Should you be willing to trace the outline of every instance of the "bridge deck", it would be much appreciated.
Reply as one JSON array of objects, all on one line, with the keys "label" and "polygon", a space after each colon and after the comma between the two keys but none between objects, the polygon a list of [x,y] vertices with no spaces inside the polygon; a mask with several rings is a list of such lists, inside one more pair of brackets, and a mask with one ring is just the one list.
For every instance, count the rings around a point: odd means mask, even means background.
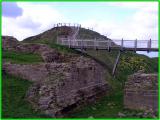
[{"label": "bridge deck", "polygon": [[[129,51],[158,51],[158,48],[135,48],[137,49],[133,48],[122,47],[124,48],[116,47],[110,47],[110,50],[116,50]],[[80,46],[70,46],[70,48],[79,49],[90,49],[103,50],[108,50],[108,48],[106,47],[100,47],[96,46],[98,47],[92,46],[94,47],[90,46],[82,46],[84,47]],[[63,46],[67,46],[69,45],[65,45]]]}]

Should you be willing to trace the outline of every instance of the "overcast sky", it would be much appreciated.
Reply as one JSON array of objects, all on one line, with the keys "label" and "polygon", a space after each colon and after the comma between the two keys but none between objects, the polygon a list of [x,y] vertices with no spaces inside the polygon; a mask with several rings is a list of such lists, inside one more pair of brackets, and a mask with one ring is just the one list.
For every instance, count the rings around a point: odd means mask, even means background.
[{"label": "overcast sky", "polygon": [[74,2],[50,2],[46,3],[44,2],[40,3],[36,2],[2,2],[2,35],[8,35],[16,37],[18,40],[22,40],[27,37],[35,35],[47,30],[53,27],[53,24],[62,22],[69,23],[78,23],[82,25],[82,27],[90,27],[94,30],[108,36],[110,38],[122,39],[120,38],[129,39],[154,39],[158,40],[158,2]]}]

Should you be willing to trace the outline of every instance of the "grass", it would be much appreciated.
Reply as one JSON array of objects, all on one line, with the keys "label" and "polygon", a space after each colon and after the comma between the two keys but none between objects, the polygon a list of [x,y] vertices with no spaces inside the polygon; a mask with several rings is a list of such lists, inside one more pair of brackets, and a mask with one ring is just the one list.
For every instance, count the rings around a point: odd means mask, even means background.
[{"label": "grass", "polygon": [[2,85],[2,117],[5,118],[37,118],[44,117],[46,116],[42,114],[38,111],[39,112],[34,111],[29,103],[25,100],[25,96],[26,92],[27,91],[29,87],[32,83],[26,80],[21,79],[17,77],[10,76],[10,75],[5,74],[1,77],[3,78]]},{"label": "grass", "polygon": [[74,118],[87,118],[91,117],[96,118],[116,118],[118,114],[118,112],[122,111],[123,109],[123,95],[122,91],[120,91],[116,93],[114,93],[113,91],[109,94],[111,95],[107,95],[102,98],[94,104],[92,104],[86,105],[82,107],[77,110],[74,111],[69,114],[69,117]]},{"label": "grass", "polygon": [[[86,107],[80,110],[82,111],[76,111],[76,112],[71,114],[69,117],[78,118],[87,118],[91,117],[96,118],[116,118],[118,114],[118,113],[121,109],[122,105],[116,102],[115,100],[110,100],[110,98],[112,99],[112,97],[109,98],[108,97],[104,97],[101,101],[94,105],[84,106]],[[112,107],[108,106],[110,102],[111,104],[115,105]],[[114,99],[115,97],[115,96],[113,97]]]},{"label": "grass", "polygon": [[2,55],[3,59],[4,60],[8,62],[9,61],[13,63],[23,64],[32,63],[43,62],[43,61],[40,55],[28,53],[23,53],[11,51],[2,51]]},{"label": "grass", "polygon": [[138,113],[142,113],[145,111],[136,110],[132,110],[124,108],[123,101],[123,91],[119,84],[116,84],[117,81],[114,81],[114,87],[111,92],[107,95],[106,95],[96,102],[97,103],[92,104],[88,104],[84,105],[77,109],[71,112],[70,113],[67,117],[72,118],[119,118],[119,113],[125,113],[125,116],[122,117],[127,118],[138,118],[140,117],[136,116]]}]

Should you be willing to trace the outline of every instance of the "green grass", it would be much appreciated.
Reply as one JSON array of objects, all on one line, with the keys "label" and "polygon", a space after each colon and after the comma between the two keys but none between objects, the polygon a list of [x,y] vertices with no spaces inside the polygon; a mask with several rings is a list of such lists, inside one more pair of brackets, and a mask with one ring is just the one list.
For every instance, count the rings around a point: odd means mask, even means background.
[{"label": "green grass", "polygon": [[78,118],[87,118],[92,116],[94,118],[116,118],[118,114],[118,112],[122,111],[123,109],[123,96],[122,91],[115,93],[113,91],[109,94],[111,95],[107,95],[103,97],[94,104],[92,104],[86,105],[82,107],[77,110],[74,111],[69,114],[69,117]]},{"label": "green grass", "polygon": [[3,60],[13,62],[11,63],[15,63],[22,64],[20,63],[24,64],[31,63],[43,62],[43,61],[40,55],[28,53],[23,53],[11,51],[2,51],[2,56]]},{"label": "green grass", "polygon": [[110,92],[110,94],[103,97],[94,104],[87,104],[82,106],[76,110],[72,111],[67,117],[74,118],[91,118],[89,117],[98,118],[119,118],[119,113],[123,113],[126,115],[122,118],[138,118],[140,117],[136,116],[137,114],[138,113],[142,113],[145,111],[136,110],[132,110],[124,108],[123,101],[123,91],[119,89],[119,92],[118,90],[114,90]]},{"label": "green grass", "polygon": [[26,80],[25,80],[15,77],[6,74],[2,76],[2,117],[5,118],[34,118],[45,117],[45,115],[44,115],[39,112],[35,112],[32,108],[30,104],[25,100],[25,96],[26,92],[27,91],[29,87],[32,83]]},{"label": "green grass", "polygon": [[68,47],[62,45],[54,44],[49,44],[50,47],[54,49],[55,49],[63,54],[77,54],[78,52],[76,50],[68,48]]},{"label": "green grass", "polygon": [[121,82],[116,79],[113,78],[108,72],[107,67],[106,69],[106,74],[105,76],[108,83],[112,88],[111,90],[110,88],[110,92],[103,97],[99,99],[96,103],[92,104],[88,104],[83,106],[82,107],[77,109],[73,111],[69,114],[69,117],[76,118],[86,118],[90,117],[97,118],[117,118],[118,116],[118,112],[124,111],[123,102],[123,88]]}]

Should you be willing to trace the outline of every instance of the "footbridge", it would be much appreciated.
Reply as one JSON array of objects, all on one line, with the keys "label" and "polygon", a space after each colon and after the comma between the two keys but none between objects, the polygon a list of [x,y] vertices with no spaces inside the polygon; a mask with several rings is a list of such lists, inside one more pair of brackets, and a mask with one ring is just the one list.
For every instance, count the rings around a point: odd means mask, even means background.
[{"label": "footbridge", "polygon": [[60,44],[66,46],[70,48],[79,49],[89,49],[104,50],[108,50],[108,51],[112,50],[129,51],[149,51],[147,52],[154,51],[158,51],[158,40],[150,40],[152,39],[146,40],[136,40],[138,39],[133,40],[115,39],[101,40],[103,39],[73,39],[63,38],[59,38],[59,40],[57,40],[57,44]]},{"label": "footbridge", "polygon": [[87,49],[100,50],[104,50],[108,51],[115,50],[119,51],[119,53],[115,62],[112,73],[114,75],[116,69],[120,56],[120,54],[124,51],[135,51],[133,52],[140,51],[144,51],[151,52],[151,51],[155,52],[157,51],[158,53],[158,40],[154,40],[150,39],[146,40],[142,40],[134,39],[136,40],[120,39],[110,39],[106,37],[108,39],[96,39],[98,38],[90,39],[79,39],[77,38],[79,30],[80,30],[81,25],[79,24],[61,24],[63,23],[55,25],[55,27],[70,27],[72,30],[72,34],[68,35],[69,36],[64,36],[62,35],[57,37],[57,44],[58,44],[69,47],[70,48],[82,50],[82,51]]}]

